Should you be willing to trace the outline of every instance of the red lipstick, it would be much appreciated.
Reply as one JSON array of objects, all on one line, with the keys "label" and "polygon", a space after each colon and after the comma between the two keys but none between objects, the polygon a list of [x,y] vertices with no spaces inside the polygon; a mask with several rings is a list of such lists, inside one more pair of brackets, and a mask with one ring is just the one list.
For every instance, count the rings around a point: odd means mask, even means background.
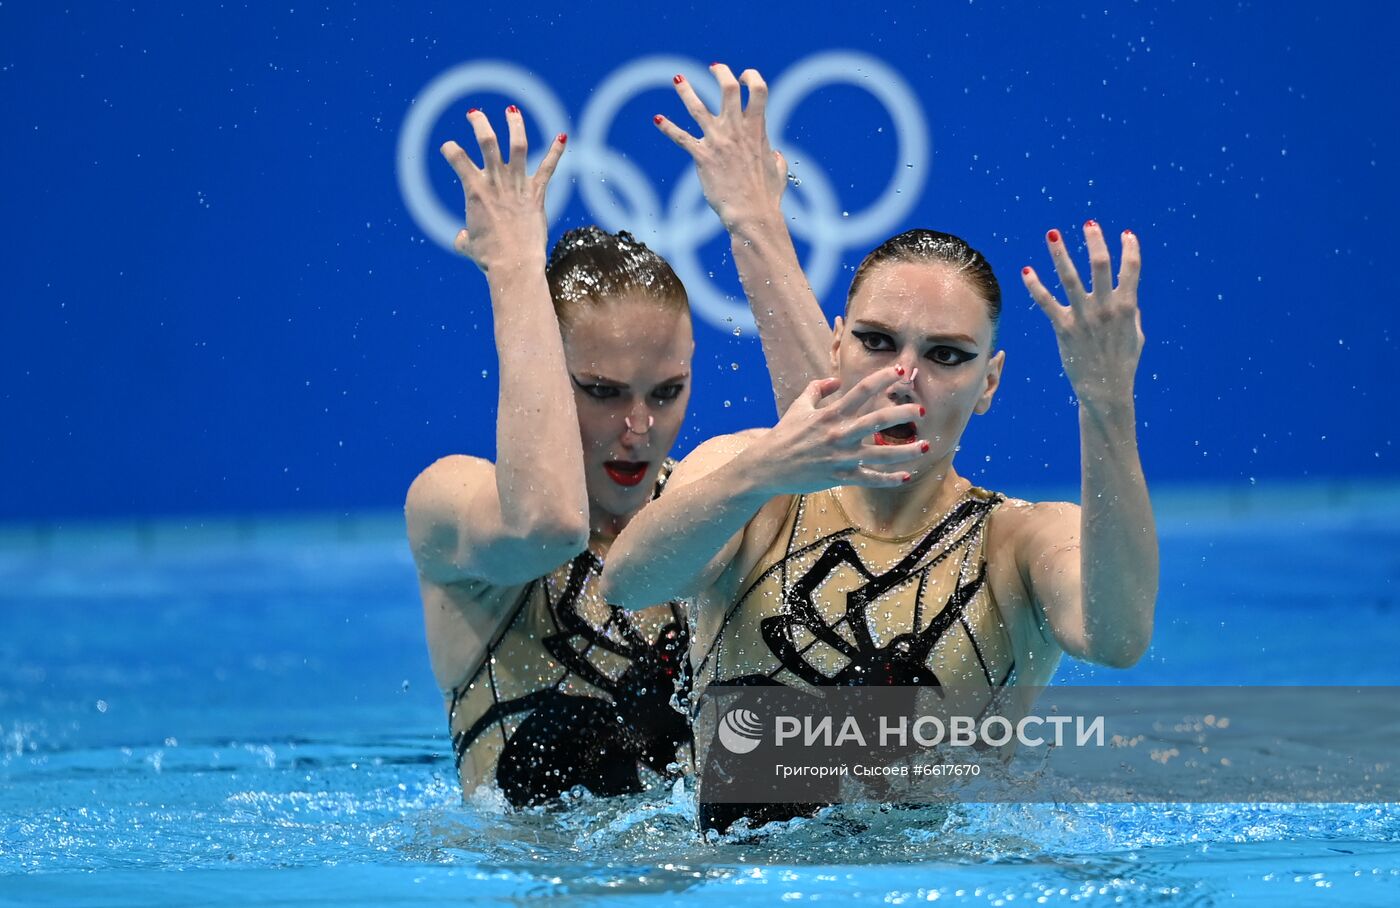
[{"label": "red lipstick", "polygon": [[640,462],[622,461],[607,461],[604,465],[605,471],[613,481],[625,487],[632,487],[640,483],[647,473],[649,462],[644,461]]}]

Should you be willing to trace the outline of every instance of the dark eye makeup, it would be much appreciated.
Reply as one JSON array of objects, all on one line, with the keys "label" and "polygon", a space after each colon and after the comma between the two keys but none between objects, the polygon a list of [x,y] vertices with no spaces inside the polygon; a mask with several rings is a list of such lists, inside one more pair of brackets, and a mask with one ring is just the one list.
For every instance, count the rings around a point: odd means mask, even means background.
[{"label": "dark eye makeup", "polygon": [[938,364],[948,366],[955,366],[976,358],[977,354],[965,351],[958,348],[945,345],[935,345],[926,354],[926,358]]},{"label": "dark eye makeup", "polygon": [[[979,354],[944,344],[932,346],[925,354],[925,358],[937,364],[945,366],[955,366],[976,358]],[[865,350],[877,353],[894,352],[895,344],[891,336],[883,332],[870,330],[852,330],[851,334],[860,341]]]},{"label": "dark eye makeup", "polygon": [[[593,381],[583,381],[571,375],[571,378],[576,386],[591,398],[599,400],[615,399],[620,396],[625,386],[619,386]],[[652,397],[660,403],[670,402],[678,398],[685,388],[684,382],[673,382],[656,387],[651,393]]]},{"label": "dark eye makeup", "polygon": [[878,331],[860,330],[854,330],[850,333],[860,341],[866,350],[873,352],[892,352],[894,348],[893,340],[888,335]]},{"label": "dark eye makeup", "polygon": [[602,400],[619,396],[620,392],[619,387],[594,382],[586,383],[575,377],[570,376],[576,386],[591,398]]}]

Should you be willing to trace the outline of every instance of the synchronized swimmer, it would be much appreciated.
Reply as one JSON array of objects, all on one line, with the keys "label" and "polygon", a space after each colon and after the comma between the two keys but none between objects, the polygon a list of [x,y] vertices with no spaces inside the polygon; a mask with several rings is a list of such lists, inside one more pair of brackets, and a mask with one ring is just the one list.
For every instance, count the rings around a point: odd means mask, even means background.
[{"label": "synchronized swimmer", "polygon": [[[441,149],[463,184],[469,227],[458,234],[456,249],[479,265],[489,285],[499,363],[497,463],[462,455],[445,457],[424,470],[409,489],[405,515],[420,582],[432,668],[444,695],[460,781],[466,794],[490,780],[512,806],[545,805],[580,785],[601,796],[643,790],[649,777],[668,777],[690,760],[691,729],[682,705],[689,694],[689,629],[683,604],[663,597],[632,613],[606,601],[599,590],[604,558],[618,532],[665,488],[673,464],[666,457],[682,426],[690,393],[693,338],[686,292],[668,264],[631,235],[586,228],[565,233],[546,260],[545,192],[568,139],[558,135],[533,176],[525,171],[527,148],[523,115],[514,105],[507,109],[508,157],[484,112],[467,113],[483,158],[479,168],[454,141]],[[737,233],[734,245],[769,359],[779,411],[821,370],[826,328],[820,314],[792,304],[785,280],[764,270],[773,262],[789,274],[800,274],[790,239],[782,232],[785,247],[761,260]],[[724,167],[734,148],[766,142],[760,113],[729,109],[725,127],[695,148],[697,169],[712,204],[731,195],[762,190],[777,200],[786,185],[786,164],[764,148],[762,173]],[[727,99],[737,99],[739,81],[725,70]],[[734,178],[758,177],[758,189]],[[746,75],[752,91],[762,80]]]},{"label": "synchronized swimmer", "polygon": [[[423,472],[409,492],[407,521],[420,573],[433,667],[445,693],[465,792],[492,776],[513,804],[544,803],[577,784],[603,795],[641,788],[640,766],[665,775],[691,741],[687,718],[664,704],[712,686],[1047,684],[1062,654],[1115,667],[1132,665],[1150,642],[1158,578],[1156,529],[1138,454],[1132,386],[1143,341],[1137,298],[1140,252],[1136,236],[1125,230],[1116,285],[1105,233],[1093,220],[1083,226],[1093,278],[1086,288],[1057,229],[1045,238],[1069,305],[1057,301],[1032,267],[1022,269],[1024,285],[1051,323],[1079,408],[1082,503],[1026,502],[975,486],[955,471],[953,459],[972,416],[988,412],[1000,384],[1007,353],[996,345],[1002,294],[989,261],[958,236],[923,228],[900,233],[868,254],[854,275],[844,313],[831,329],[802,275],[779,205],[787,167],[767,144],[762,77],[714,65],[724,102],[713,114],[679,75],[675,85],[702,138],[659,115],[656,126],[693,157],[707,199],[730,234],[735,262],[758,325],[781,417],[775,426],[705,441],[671,471],[663,459],[681,425],[689,389],[691,338],[683,291],[662,260],[627,236],[565,236],[545,267],[544,188],[565,144],[560,136],[534,178],[524,174],[524,127],[518,111],[510,109],[511,163],[503,163],[485,115],[469,113],[486,165],[478,169],[453,142],[443,147],[466,189],[469,226],[457,245],[485,271],[491,290],[501,374],[497,465],[466,457],[446,458]],[[743,815],[758,821],[794,816],[791,805],[706,803],[702,786],[699,825],[722,831]],[[610,252],[571,267],[567,240]]]}]

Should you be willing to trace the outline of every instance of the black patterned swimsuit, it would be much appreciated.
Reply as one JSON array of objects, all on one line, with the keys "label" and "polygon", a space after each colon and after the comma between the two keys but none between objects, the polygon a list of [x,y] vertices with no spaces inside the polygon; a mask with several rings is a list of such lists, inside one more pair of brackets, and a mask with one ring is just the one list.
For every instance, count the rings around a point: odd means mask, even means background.
[{"label": "black patterned swimsuit", "polygon": [[[916,532],[897,538],[875,536],[854,526],[832,491],[795,497],[781,532],[741,586],[742,594],[727,611],[694,671],[697,691],[711,684],[725,686],[984,685],[991,690],[1016,683],[1015,650],[986,580],[985,541],[987,520],[1006,497],[972,486],[949,509]],[[790,805],[705,803],[702,783],[699,806],[702,827],[724,830],[741,815],[759,821],[790,818],[805,812]]]},{"label": "black patterned swimsuit", "polygon": [[[632,613],[604,602],[597,592],[603,564],[597,553],[587,551],[526,585],[501,628],[467,681],[450,692],[449,722],[460,779],[466,789],[491,776],[510,803],[518,807],[548,803],[578,785],[597,795],[613,795],[643,790],[643,768],[668,777],[682,747],[688,752],[691,740],[690,722],[682,711],[689,689],[687,621],[681,604],[675,602]],[[663,467],[655,494],[659,494],[673,465],[669,460]]]}]

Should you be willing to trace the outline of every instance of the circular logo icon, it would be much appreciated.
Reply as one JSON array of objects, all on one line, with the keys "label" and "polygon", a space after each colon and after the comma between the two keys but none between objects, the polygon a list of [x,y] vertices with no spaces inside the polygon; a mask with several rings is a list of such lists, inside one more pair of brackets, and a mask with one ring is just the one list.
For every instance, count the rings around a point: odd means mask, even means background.
[{"label": "circular logo icon", "polygon": [[722,744],[731,752],[737,754],[746,754],[758,747],[762,738],[762,725],[758,716],[750,710],[740,708],[728,711],[719,724],[718,737]]},{"label": "circular logo icon", "polygon": [[[747,305],[728,296],[699,257],[702,247],[724,229],[705,203],[694,167],[680,154],[680,174],[667,198],[627,154],[607,145],[613,122],[629,100],[646,90],[671,89],[673,74],[684,73],[711,110],[718,108],[719,91],[702,63],[684,57],[656,55],[637,58],[616,69],[591,92],[574,131],[562,100],[540,79],[517,64],[500,60],[482,60],[456,66],[433,79],[412,102],[400,132],[397,156],[398,181],[407,208],[424,234],[451,253],[462,216],[442,203],[431,188],[427,166],[439,156],[429,144],[433,128],[446,111],[476,93],[493,90],[517,100],[544,136],[568,131],[572,140],[551,182],[546,211],[551,223],[564,211],[576,190],[592,220],[608,231],[630,230],[667,259],[684,285],[696,314],[719,330],[743,329],[752,338],[754,321]],[[806,57],[771,81],[766,118],[773,147],[783,149],[795,177],[782,201],[793,235],[809,247],[802,268],[818,299],[830,292],[841,271],[842,254],[849,248],[870,246],[897,230],[918,201],[927,177],[931,154],[928,125],[919,98],[900,74],[881,60],[860,52],[831,50]],[[829,174],[789,128],[794,111],[812,93],[832,84],[861,88],[891,116],[897,144],[895,167],[882,192],[865,209],[853,210],[839,200],[838,188],[844,181]],[[536,150],[528,165],[533,170],[543,152]]]}]

